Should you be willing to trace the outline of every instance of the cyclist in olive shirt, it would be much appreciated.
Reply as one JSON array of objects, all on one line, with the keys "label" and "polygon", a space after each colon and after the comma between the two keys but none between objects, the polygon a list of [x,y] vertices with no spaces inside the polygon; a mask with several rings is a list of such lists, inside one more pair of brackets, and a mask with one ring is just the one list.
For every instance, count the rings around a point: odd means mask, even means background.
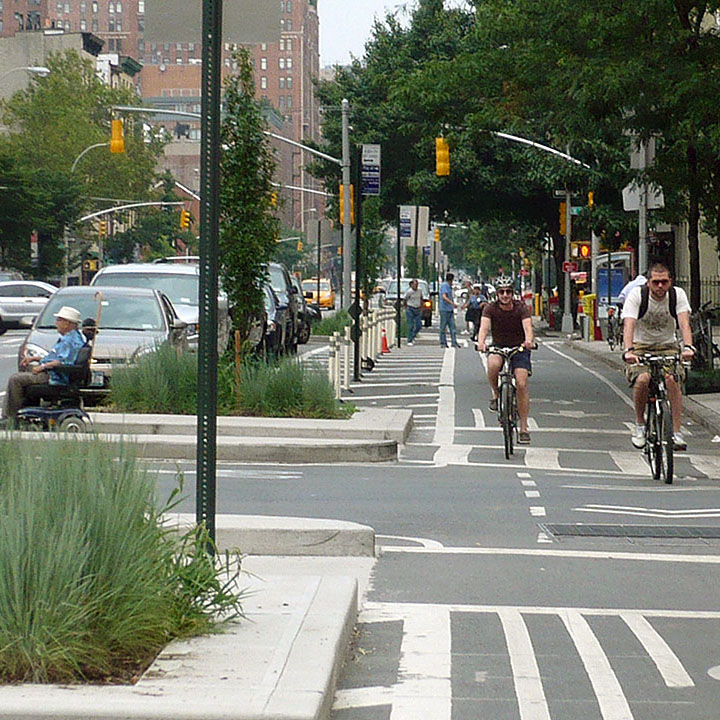
[{"label": "cyclist in olive shirt", "polygon": [[[486,340],[488,333],[492,334],[493,344],[499,347],[514,347],[523,346],[523,350],[515,354],[510,360],[510,365],[516,381],[518,413],[520,420],[519,443],[529,444],[528,420],[530,399],[528,385],[528,378],[532,371],[531,367],[530,350],[535,342],[530,312],[524,302],[513,299],[513,280],[508,277],[500,277],[495,282],[497,300],[486,305],[481,320],[477,346],[478,352],[486,352],[488,347]],[[498,410],[498,377],[503,364],[503,357],[497,354],[489,354],[488,360],[487,374],[493,397],[490,403],[490,410]]]}]

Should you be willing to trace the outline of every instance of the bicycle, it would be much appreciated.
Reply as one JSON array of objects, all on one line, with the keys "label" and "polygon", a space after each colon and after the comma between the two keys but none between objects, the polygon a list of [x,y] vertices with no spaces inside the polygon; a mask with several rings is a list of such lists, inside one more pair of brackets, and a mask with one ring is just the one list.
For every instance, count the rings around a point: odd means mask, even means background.
[{"label": "bicycle", "polygon": [[715,359],[720,359],[720,347],[712,341],[712,322],[715,315],[720,311],[718,307],[710,308],[711,301],[707,301],[690,318],[693,341],[696,351],[692,364],[694,369],[712,368]]},{"label": "bicycle", "polygon": [[675,374],[675,370],[681,359],[679,355],[667,356],[646,354],[638,356],[638,362],[650,368],[650,378],[645,423],[646,442],[644,450],[652,472],[653,479],[657,480],[662,478],[667,485],[673,483],[674,463],[673,422],[672,408],[668,399],[665,381],[666,374]]},{"label": "bicycle", "polygon": [[608,309],[607,341],[610,349],[612,352],[616,347],[621,348],[623,343],[623,327],[622,320],[618,317],[616,317],[617,309],[611,306]]},{"label": "bicycle", "polygon": [[519,414],[518,415],[516,390],[514,374],[510,368],[510,359],[517,353],[523,350],[523,346],[513,347],[506,347],[488,346],[487,354],[497,354],[503,356],[503,364],[498,379],[498,418],[503,431],[505,458],[509,460],[514,451],[514,445],[517,441]]}]

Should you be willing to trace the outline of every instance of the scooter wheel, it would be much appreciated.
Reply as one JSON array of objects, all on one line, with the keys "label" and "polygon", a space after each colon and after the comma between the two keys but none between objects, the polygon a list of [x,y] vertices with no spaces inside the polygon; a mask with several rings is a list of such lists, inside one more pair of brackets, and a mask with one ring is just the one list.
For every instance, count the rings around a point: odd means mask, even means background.
[{"label": "scooter wheel", "polygon": [[84,418],[77,416],[70,416],[63,418],[57,425],[58,432],[77,433],[83,433],[88,431],[88,423]]}]

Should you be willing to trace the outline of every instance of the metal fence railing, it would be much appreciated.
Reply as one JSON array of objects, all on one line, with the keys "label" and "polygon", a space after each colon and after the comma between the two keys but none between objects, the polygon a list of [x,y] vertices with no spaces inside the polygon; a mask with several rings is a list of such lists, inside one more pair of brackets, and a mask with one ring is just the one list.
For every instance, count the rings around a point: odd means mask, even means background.
[{"label": "metal fence railing", "polygon": [[[701,294],[701,305],[709,301],[714,306],[720,305],[720,275],[713,277],[703,277],[700,282]],[[690,282],[689,277],[683,276],[678,276],[675,281],[675,284],[683,288],[690,295]]]}]

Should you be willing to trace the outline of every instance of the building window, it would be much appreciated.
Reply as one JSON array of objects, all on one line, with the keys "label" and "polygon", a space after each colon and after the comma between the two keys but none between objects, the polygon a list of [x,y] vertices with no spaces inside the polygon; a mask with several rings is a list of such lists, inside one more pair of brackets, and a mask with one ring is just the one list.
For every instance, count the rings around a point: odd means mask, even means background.
[{"label": "building window", "polygon": [[93,19],[92,22],[92,32],[98,32],[99,30],[98,25],[98,21],[97,19]]},{"label": "building window", "polygon": [[122,21],[121,19],[117,19],[116,22],[116,30],[117,32],[121,32],[122,30]]},{"label": "building window", "polygon": [[225,58],[224,61],[224,65],[229,68],[231,65],[230,60],[229,58]]},{"label": "building window", "polygon": [[116,3],[116,13],[121,14],[122,12],[122,3],[118,0]]},{"label": "building window", "polygon": [[284,0],[280,0],[280,6],[281,12],[282,14],[285,10],[285,4]]},{"label": "building window", "polygon": [[285,62],[285,66],[288,70],[292,69],[292,58],[288,57]]},{"label": "building window", "polygon": [[145,9],[145,0],[138,0],[138,13],[143,13],[144,15]]},{"label": "building window", "polygon": [[288,89],[292,89],[293,82],[293,78],[291,77],[287,77],[286,80],[286,86]]},{"label": "building window", "polygon": [[81,19],[80,22],[80,30],[82,31],[86,31],[87,29],[87,20],[85,19]]},{"label": "building window", "polygon": [[266,76],[262,76],[261,79],[261,89],[267,89],[267,78]]},{"label": "building window", "polygon": [[261,43],[261,51],[266,51],[267,49],[267,43]]},{"label": "building window", "polygon": [[292,0],[286,0],[286,12],[289,14],[293,13],[292,12]]},{"label": "building window", "polygon": [[292,39],[290,38],[286,38],[285,43],[285,49],[288,51],[292,51]]},{"label": "building window", "polygon": [[289,18],[285,21],[285,29],[288,33],[292,31],[292,20],[293,19]]},{"label": "building window", "polygon": [[23,30],[24,28],[24,16],[20,13],[14,13],[14,19],[16,23],[18,31],[19,30]]},{"label": "building window", "polygon": [[285,107],[285,96],[281,95],[279,97],[279,106],[281,109]]},{"label": "building window", "polygon": [[108,22],[108,31],[110,32],[114,32],[115,30],[115,20],[111,17]]},{"label": "building window", "polygon": [[280,89],[284,89],[285,87],[285,78],[281,76],[281,77],[278,78],[279,82],[279,87]]},{"label": "building window", "polygon": [[69,14],[70,12],[70,4],[66,2],[64,6],[64,10],[66,14]]},{"label": "building window", "polygon": [[260,66],[261,70],[267,70],[267,59],[266,57],[262,57],[260,62]]},{"label": "building window", "polygon": [[176,56],[175,62],[177,65],[181,65],[183,64],[183,60],[181,56]]},{"label": "building window", "polygon": [[144,32],[145,28],[145,24],[144,17],[138,17],[138,31],[140,32]]},{"label": "building window", "polygon": [[285,59],[283,58],[279,58],[278,61],[278,65],[280,69],[284,69],[285,67]]},{"label": "building window", "polygon": [[286,101],[286,106],[288,109],[292,108],[293,104],[293,99],[291,95],[288,95]]},{"label": "building window", "polygon": [[97,14],[98,12],[98,4],[97,0],[93,0],[92,5],[92,12],[93,14]]},{"label": "building window", "polygon": [[56,8],[58,13],[61,14],[62,14],[63,10],[63,3],[61,2],[57,2],[57,4]]},{"label": "building window", "polygon": [[285,49],[285,40],[282,38],[280,38],[279,43],[279,49],[282,51],[286,50]]},{"label": "building window", "polygon": [[113,2],[109,2],[108,7],[108,11],[110,14],[114,14],[115,12],[115,3]]},{"label": "building window", "polygon": [[145,49],[145,42],[143,38],[139,38],[138,41],[138,50],[140,53],[144,53]]},{"label": "building window", "polygon": [[86,4],[85,0],[82,0],[82,2],[80,2],[80,11],[81,13],[85,13],[86,11]]},{"label": "building window", "polygon": [[2,33],[3,29],[3,21],[1,16],[0,18],[0,33]]}]

